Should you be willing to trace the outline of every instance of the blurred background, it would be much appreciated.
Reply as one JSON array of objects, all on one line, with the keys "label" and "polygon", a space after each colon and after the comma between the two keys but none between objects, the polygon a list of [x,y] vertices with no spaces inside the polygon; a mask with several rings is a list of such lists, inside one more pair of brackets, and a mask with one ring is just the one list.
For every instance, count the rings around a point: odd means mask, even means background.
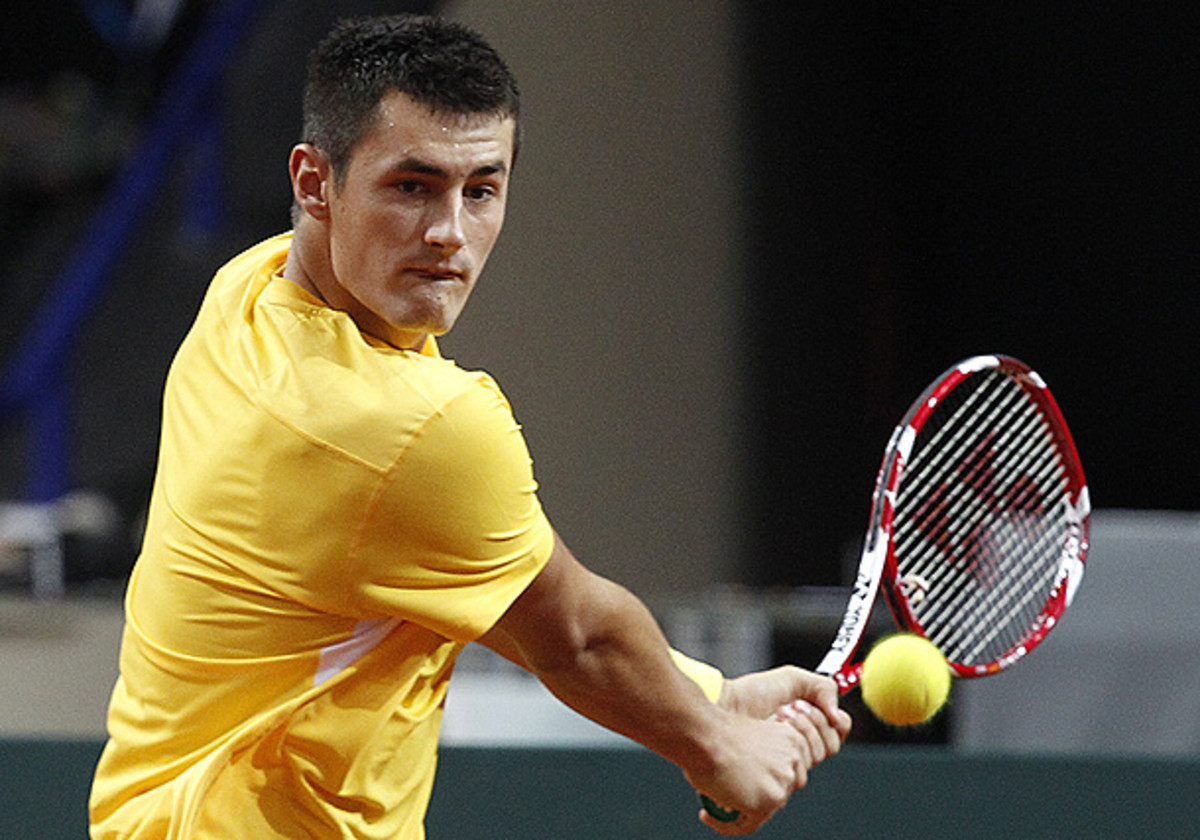
[{"label": "blurred background", "polygon": [[[472,0],[449,2],[56,0],[23,6],[0,35],[0,534],[0,652],[9,673],[27,674],[0,692],[1,734],[100,737],[115,664],[121,586],[134,558],[156,454],[160,388],[213,271],[235,253],[288,226],[287,152],[298,137],[303,57],[338,16],[405,10],[439,11],[481,28],[522,81],[525,135],[504,234],[470,307],[442,349],[461,364],[494,373],[526,430],[549,516],[583,560],[648,598],[677,645],[735,671],[785,659],[812,666],[830,638],[856,558],[877,463],[890,428],[928,379],[964,356],[999,351],[1023,358],[1046,377],[1073,429],[1098,510],[1088,575],[1072,615],[1030,662],[986,686],[956,687],[957,701],[934,728],[902,737],[864,725],[858,737],[995,749],[1194,754],[1200,749],[1200,616],[1190,604],[1200,552],[1200,450],[1187,431],[1200,425],[1200,375],[1193,322],[1200,313],[1200,153],[1194,135],[1200,98],[1200,13],[1185,4],[970,4],[612,0],[604,3]],[[447,738],[479,739],[466,689]],[[32,557],[52,571],[46,580],[30,573]],[[495,665],[465,660],[485,677]]]}]

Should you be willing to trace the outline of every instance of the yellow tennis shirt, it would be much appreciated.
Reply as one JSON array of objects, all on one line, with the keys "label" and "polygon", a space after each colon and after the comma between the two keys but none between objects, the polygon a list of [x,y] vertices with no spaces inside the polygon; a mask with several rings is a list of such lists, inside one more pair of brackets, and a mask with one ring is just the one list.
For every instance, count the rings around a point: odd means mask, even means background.
[{"label": "yellow tennis shirt", "polygon": [[422,352],[402,351],[363,335],[345,313],[334,311],[280,275],[291,239],[285,234],[254,247],[220,269],[172,366],[164,395],[161,449],[143,549],[130,579],[118,682],[111,701],[108,742],[97,769],[90,803],[93,838],[419,838],[433,782],[441,711],[454,659],[462,645],[486,633],[542,568],[552,550],[553,534],[538,501],[530,456],[507,401],[491,379],[439,357],[432,339]]}]

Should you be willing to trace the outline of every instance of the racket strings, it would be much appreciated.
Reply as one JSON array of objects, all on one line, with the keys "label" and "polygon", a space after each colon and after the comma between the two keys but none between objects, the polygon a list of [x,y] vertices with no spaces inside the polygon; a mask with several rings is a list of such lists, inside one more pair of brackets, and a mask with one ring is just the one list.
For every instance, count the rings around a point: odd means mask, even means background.
[{"label": "racket strings", "polygon": [[[980,495],[970,496],[970,488],[975,481],[972,475],[964,474],[965,481],[955,482],[949,491],[939,490],[934,496],[943,508],[935,519],[928,516],[913,518],[906,510],[902,515],[904,524],[897,528],[897,543],[905,543],[909,539],[923,538],[929,545],[930,552],[936,546],[956,545],[960,554],[971,549],[973,540],[970,535],[981,535],[978,525],[981,518],[988,513],[995,501]],[[1012,488],[1016,492],[1009,495],[1011,509],[1019,511],[1044,499],[1052,487],[1047,487],[1042,483],[1056,465],[1054,461],[1045,459],[1045,448],[1049,442],[1044,438],[1027,437],[1005,462],[995,465],[995,472],[990,478],[996,485],[1008,481],[1018,469],[1033,460],[1035,455],[1042,457],[1042,470],[1032,475],[1023,472],[1017,476]],[[993,441],[999,447],[1007,446],[1011,434],[1007,433]],[[919,494],[910,494],[909,498],[924,498]],[[926,499],[924,507],[933,508]],[[964,539],[963,532],[969,535]]]},{"label": "racket strings", "polygon": [[[1046,553],[1064,537],[1050,528],[1032,529],[1026,523],[1000,520],[990,522],[972,532],[976,545],[963,544],[959,557],[972,557],[969,573],[952,573],[946,581],[933,584],[939,587],[939,598],[927,602],[929,606],[920,617],[931,637],[936,636],[948,649],[953,648],[957,661],[966,662],[984,653],[995,654],[989,643],[997,639],[1003,650],[1016,643],[1033,624],[1043,601],[1038,597],[1048,595],[1057,564],[1028,562],[1030,558],[1054,556]],[[934,578],[947,577],[941,564],[942,573]]]},{"label": "racket strings", "polygon": [[[897,554],[906,558],[901,571],[921,574],[933,585],[941,586],[941,596],[930,607],[960,608],[962,597],[975,590],[970,584],[985,586],[1002,578],[1007,570],[1001,564],[985,565],[983,561],[1001,561],[1014,555],[1014,546],[1021,541],[1027,541],[1033,535],[1035,550],[1040,547],[1040,540],[1047,538],[1047,530],[1023,520],[986,522],[986,527],[981,524],[983,510],[959,512],[963,519],[958,531],[968,531],[961,539],[952,533],[955,548],[950,556],[958,560],[970,559],[965,571],[953,563],[946,563],[947,547],[920,541],[920,534],[897,545]],[[1001,590],[994,588],[986,591],[996,592]],[[937,615],[931,612],[930,619]]]},{"label": "racket strings", "polygon": [[[1034,625],[1056,576],[1057,564],[1045,565],[1021,562],[1031,553],[1043,552],[1061,543],[1063,535],[1048,528],[1037,541],[1022,553],[1011,551],[1002,555],[1003,561],[999,574],[1006,575],[1007,586],[993,590],[1000,596],[978,598],[975,603],[969,603],[969,594],[946,605],[928,619],[931,637],[948,651],[953,651],[955,661],[967,664],[985,659],[991,661],[1020,642]],[[956,609],[969,618],[956,622],[948,621]]]},{"label": "racket strings", "polygon": [[[936,431],[930,440],[912,457],[902,489],[896,501],[897,539],[917,529],[930,541],[939,541],[954,534],[942,534],[940,529],[965,528],[968,523],[962,519],[936,515],[939,511],[954,510],[961,497],[980,482],[979,470],[992,459],[980,456],[980,448],[990,443],[993,450],[1006,448],[1017,429],[1011,422],[996,438],[993,431],[998,425],[1001,412],[1011,412],[1025,407],[1013,401],[1022,395],[1008,391],[1003,402],[994,404],[1001,391],[993,388],[991,395],[980,406],[992,404],[986,414],[976,412],[971,400],[964,402]],[[1016,459],[1025,455],[1028,447],[1036,444],[1037,439],[1027,437],[1022,448],[1010,453],[1008,470],[1015,469]],[[956,429],[945,445],[938,445],[948,429]],[[980,505],[986,500],[983,493],[971,497]],[[972,398],[983,392],[982,388],[972,393]],[[933,493],[922,492],[931,487],[936,488]]]},{"label": "racket strings", "polygon": [[[955,652],[954,660],[967,664],[984,660],[993,661],[1019,644],[1035,626],[1046,598],[1053,586],[1056,576],[1057,566],[1042,566],[1027,564],[1018,568],[1007,598],[994,600],[975,614],[975,620],[958,625],[946,625],[950,631],[940,635],[940,644]],[[1053,544],[1061,544],[1061,536]],[[1052,543],[1046,540],[1047,547]]]},{"label": "racket strings", "polygon": [[[1001,424],[1001,418],[1010,418],[1013,413],[1029,406],[1020,390],[980,386],[972,395],[943,420],[929,439],[912,458],[907,471],[911,483],[918,486],[944,481],[950,471],[964,473],[964,466],[969,470],[953,485],[959,489],[969,486],[967,481],[984,462],[977,453],[997,428],[1005,428],[1000,434],[1007,439],[1013,435],[1012,424]],[[977,457],[964,456],[964,451],[975,453]],[[974,400],[979,394],[986,394],[985,398]]]},{"label": "racket strings", "polygon": [[[945,420],[933,427],[933,433],[906,465],[906,470],[915,482],[928,482],[928,472],[954,466],[956,456],[962,449],[961,442],[964,435],[968,434],[976,423],[992,422],[998,412],[1005,410],[1005,404],[995,406],[996,401],[1005,396],[1010,403],[1015,394],[1000,389],[984,387],[992,381],[990,377],[963,399],[955,391],[949,396],[957,396],[957,405]],[[952,403],[943,401],[934,414],[949,412]]]},{"label": "racket strings", "polygon": [[[1026,564],[1022,565],[1010,562],[1021,558],[1011,554],[995,565],[995,574],[1006,578],[1011,587],[1004,590],[992,588],[993,596],[981,595],[982,589],[963,588],[942,611],[918,615],[927,635],[938,643],[955,661],[965,664],[994,660],[1017,645],[1039,625],[1040,608],[1054,583],[1056,568]],[[1046,546],[1059,542],[1048,537],[1044,539]]]},{"label": "racket strings", "polygon": [[[920,617],[931,637],[936,637],[957,660],[964,663],[984,655],[992,658],[1016,644],[1034,625],[1042,600],[1052,586],[1057,564],[1040,564],[1028,562],[1029,557],[1045,556],[1064,537],[1050,529],[1032,530],[1024,525],[997,521],[976,532],[985,534],[987,542],[981,547],[964,546],[963,556],[984,553],[987,566],[970,567],[970,573],[953,575],[944,583],[936,582],[941,592]],[[1000,645],[999,651],[992,648],[993,640]]]},{"label": "racket strings", "polygon": [[[953,540],[957,532],[974,525],[974,520],[964,517],[937,516],[938,509],[965,512],[958,505],[964,504],[978,508],[996,503],[994,499],[983,493],[972,494],[983,482],[982,470],[989,469],[986,479],[991,486],[999,486],[1029,458],[1029,450],[1046,440],[1027,436],[1003,461],[979,455],[979,447],[986,445],[995,450],[1011,446],[1010,441],[1016,432],[1016,426],[1011,426],[998,436],[988,433],[972,453],[964,459],[946,459],[945,470],[917,477],[917,482],[935,482],[939,489],[931,496],[911,493],[906,497],[921,505],[915,513],[900,500],[896,510],[903,524],[898,529],[898,533],[908,533],[918,527],[927,539],[936,541]],[[1018,489],[1018,495],[1010,497],[1013,502],[1029,503],[1028,495]],[[948,481],[946,470],[954,468],[959,474]],[[928,515],[922,515],[923,508]]]},{"label": "racket strings", "polygon": [[[964,662],[979,654],[996,637],[1005,649],[1032,626],[1041,602],[1036,597],[1048,594],[1048,583],[1056,566],[1041,567],[1024,562],[1029,555],[1037,556],[1058,540],[1052,530],[1042,529],[1040,535],[1022,523],[996,521],[974,530],[975,545],[964,544],[960,557],[983,556],[983,561],[972,560],[967,573],[955,571],[948,575],[944,561],[934,566],[929,586],[938,590],[938,599],[925,602],[928,606],[916,612],[927,634],[956,649],[958,660]],[[972,648],[965,647],[985,630],[981,643]],[[1032,576],[1038,576],[1037,586],[1046,588],[1030,590]],[[1025,607],[1032,608],[1024,620],[1020,620]]]},{"label": "racket strings", "polygon": [[913,572],[924,578],[931,596],[911,606],[927,635],[944,649],[951,659],[967,665],[982,658],[990,661],[1019,643],[1036,623],[1042,605],[1055,584],[1059,550],[1064,539],[1063,506],[1067,504],[1065,481],[1052,430],[1021,386],[1002,373],[979,375],[967,398],[938,406],[926,427],[932,431],[910,462],[897,494],[895,549],[901,577]]}]

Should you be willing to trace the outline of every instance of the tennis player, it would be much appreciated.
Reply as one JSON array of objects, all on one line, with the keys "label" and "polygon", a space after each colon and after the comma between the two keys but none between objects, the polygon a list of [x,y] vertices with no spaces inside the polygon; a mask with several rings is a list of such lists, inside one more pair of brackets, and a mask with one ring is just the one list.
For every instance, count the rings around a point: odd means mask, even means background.
[{"label": "tennis player", "polygon": [[584,569],[556,534],[539,505],[530,456],[509,404],[492,379],[439,357],[436,339],[455,324],[500,232],[519,138],[518,87],[498,55],[473,31],[438,19],[405,16],[343,22],[313,52],[306,89],[304,139],[290,154],[294,230],[250,248],[218,271],[172,367],[165,387],[161,448],[144,545],[129,582],[120,669],[90,803],[93,838],[420,838],[434,778],[441,710],[456,656],[466,642],[481,642],[529,670],[568,706],[677,763],[694,787],[742,814],[733,824],[700,817],[721,833],[751,833],[781,807],[814,765],[836,752],[851,726],[830,680],[792,667],[732,678],[671,650],[646,608],[629,591]]}]

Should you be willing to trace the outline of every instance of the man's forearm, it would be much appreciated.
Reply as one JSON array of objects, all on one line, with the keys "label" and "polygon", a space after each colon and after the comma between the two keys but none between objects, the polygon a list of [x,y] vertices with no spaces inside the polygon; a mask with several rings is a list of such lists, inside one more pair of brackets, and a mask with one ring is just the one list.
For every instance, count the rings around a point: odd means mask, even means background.
[{"label": "man's forearm", "polygon": [[[628,590],[583,568],[560,542],[549,564],[482,642],[535,674],[557,697],[579,713],[642,744],[684,767],[707,764],[714,746],[721,713],[709,698],[720,693],[721,678],[717,671],[672,653],[663,633],[645,605]],[[699,681],[687,678],[676,662],[684,665]]]},{"label": "man's forearm", "polygon": [[[725,677],[719,669],[708,663],[692,658],[672,647],[669,651],[673,663],[686,677],[700,687],[710,702],[714,703],[718,702],[725,687]],[[479,643],[525,670],[533,672],[515,643],[508,637],[501,634],[492,634],[480,639]]]},{"label": "man's forearm", "polygon": [[[638,742],[682,766],[707,762],[714,745],[714,701],[697,680],[682,672],[659,627],[642,602],[614,582],[597,578],[594,585],[602,593],[590,612],[586,627],[581,627],[578,643],[568,656],[560,654],[537,661],[527,656],[527,664],[552,693],[579,713]],[[721,675],[713,669],[703,674],[703,682],[719,696]],[[699,677],[705,666],[683,658],[696,666],[692,672]]]}]

